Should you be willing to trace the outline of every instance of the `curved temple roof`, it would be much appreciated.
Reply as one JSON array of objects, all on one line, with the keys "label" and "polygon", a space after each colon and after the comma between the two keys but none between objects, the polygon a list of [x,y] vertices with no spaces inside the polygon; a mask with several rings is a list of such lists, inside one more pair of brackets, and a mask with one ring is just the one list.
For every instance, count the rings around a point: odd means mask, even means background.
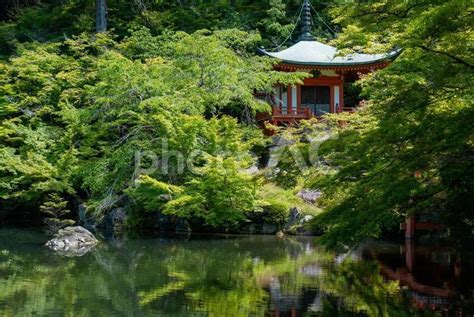
[{"label": "curved temple roof", "polygon": [[401,50],[394,51],[387,54],[360,54],[356,53],[345,56],[337,56],[338,52],[336,48],[313,40],[302,40],[292,46],[279,52],[269,52],[260,48],[260,52],[268,56],[282,60],[285,63],[298,65],[317,66],[341,66],[368,65],[383,62],[394,58],[400,54]]}]

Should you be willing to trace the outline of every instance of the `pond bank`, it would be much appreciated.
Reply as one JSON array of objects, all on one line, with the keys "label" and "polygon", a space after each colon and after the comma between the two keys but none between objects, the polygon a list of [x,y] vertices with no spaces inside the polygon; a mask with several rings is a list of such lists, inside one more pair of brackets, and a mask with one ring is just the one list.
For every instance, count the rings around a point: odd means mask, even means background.
[{"label": "pond bank", "polygon": [[[235,234],[255,234],[272,235],[276,234],[303,235],[317,235],[321,233],[312,229],[308,224],[314,216],[306,214],[298,208],[294,207],[289,210],[288,215],[283,217],[275,218],[275,216],[264,211],[260,212],[246,213],[246,221],[241,222],[230,228],[214,228],[203,225],[203,223],[198,221],[188,220],[164,214],[160,212],[152,212],[147,214],[145,223],[139,230],[185,233],[196,232]],[[79,206],[78,224],[83,226],[91,231],[102,230],[119,233],[127,230],[127,226],[129,221],[129,216],[123,207],[113,209],[100,218],[88,217],[84,211],[85,207]]]}]

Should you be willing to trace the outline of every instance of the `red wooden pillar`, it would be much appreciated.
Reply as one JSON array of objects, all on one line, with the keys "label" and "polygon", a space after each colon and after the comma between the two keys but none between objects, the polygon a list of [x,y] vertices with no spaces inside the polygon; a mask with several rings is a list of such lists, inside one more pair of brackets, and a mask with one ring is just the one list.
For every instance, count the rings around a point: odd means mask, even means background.
[{"label": "red wooden pillar", "polygon": [[414,216],[411,216],[406,219],[405,234],[405,253],[406,265],[409,271],[412,272],[414,268],[415,264],[415,249],[414,242],[416,221]]},{"label": "red wooden pillar", "polygon": [[461,276],[462,267],[461,264],[460,259],[456,259],[454,263],[454,274],[456,279],[459,280]]},{"label": "red wooden pillar", "polygon": [[301,107],[301,85],[297,85],[297,100],[296,108],[295,110],[297,114],[298,111]]},{"label": "red wooden pillar", "polygon": [[413,272],[413,271],[415,267],[415,244],[414,240],[408,239],[406,239],[405,242],[405,253],[406,265],[409,271],[409,272]]},{"label": "red wooden pillar", "polygon": [[335,113],[335,108],[334,97],[334,93],[335,89],[333,85],[328,86],[330,87],[330,113]]},{"label": "red wooden pillar", "polygon": [[292,96],[293,90],[292,92],[292,87],[290,84],[287,89],[287,114],[291,114],[293,109],[292,108]]},{"label": "red wooden pillar", "polygon": [[340,76],[341,76],[340,93],[340,112],[342,112],[345,106],[344,103],[344,84],[345,76],[343,72]]},{"label": "red wooden pillar", "polygon": [[406,219],[405,238],[408,239],[414,239],[415,235],[415,217],[413,216],[411,216]]}]

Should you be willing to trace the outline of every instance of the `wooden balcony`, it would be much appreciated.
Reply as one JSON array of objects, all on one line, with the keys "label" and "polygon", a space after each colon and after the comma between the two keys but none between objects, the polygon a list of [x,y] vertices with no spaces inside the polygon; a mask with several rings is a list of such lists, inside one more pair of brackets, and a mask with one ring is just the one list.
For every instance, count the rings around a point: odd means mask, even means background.
[{"label": "wooden balcony", "polygon": [[297,122],[300,120],[304,120],[309,119],[313,116],[309,108],[286,109],[282,109],[282,107],[274,106],[273,105],[271,114],[257,114],[257,121],[268,121],[274,124],[292,124]]},{"label": "wooden balcony", "polygon": [[312,117],[312,113],[311,113],[310,109],[306,108],[287,109],[283,109],[280,107],[273,107],[272,110],[272,118],[274,121],[283,122],[294,122],[299,120],[308,119]]},{"label": "wooden balcony", "polygon": [[[284,125],[288,125],[296,123],[301,120],[307,120],[314,117],[318,117],[322,114],[317,115],[318,108],[310,105],[298,105],[296,108],[294,107],[283,108],[280,102],[277,101],[273,95],[265,93],[256,93],[255,96],[262,101],[266,102],[272,105],[272,109],[271,113],[257,113],[256,120],[261,123],[266,122],[276,125],[282,124]],[[354,112],[355,108],[353,107],[343,107],[341,110],[345,112]],[[326,111],[330,109],[333,106],[326,105],[328,109]]]}]

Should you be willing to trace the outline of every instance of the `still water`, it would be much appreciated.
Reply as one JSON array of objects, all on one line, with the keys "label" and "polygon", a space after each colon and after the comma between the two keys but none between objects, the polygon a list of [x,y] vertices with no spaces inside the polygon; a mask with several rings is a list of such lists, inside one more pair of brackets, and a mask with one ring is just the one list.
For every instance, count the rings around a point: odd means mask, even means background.
[{"label": "still water", "polygon": [[0,316],[268,316],[471,316],[474,309],[472,293],[474,283],[469,271],[473,266],[454,250],[438,246],[373,242],[350,252],[339,254],[324,251],[315,244],[315,238],[306,238],[263,236],[202,236],[163,238],[130,238],[105,240],[92,251],[82,257],[74,258],[63,257],[50,252],[43,245],[47,238],[39,232],[20,230],[0,229]]}]

